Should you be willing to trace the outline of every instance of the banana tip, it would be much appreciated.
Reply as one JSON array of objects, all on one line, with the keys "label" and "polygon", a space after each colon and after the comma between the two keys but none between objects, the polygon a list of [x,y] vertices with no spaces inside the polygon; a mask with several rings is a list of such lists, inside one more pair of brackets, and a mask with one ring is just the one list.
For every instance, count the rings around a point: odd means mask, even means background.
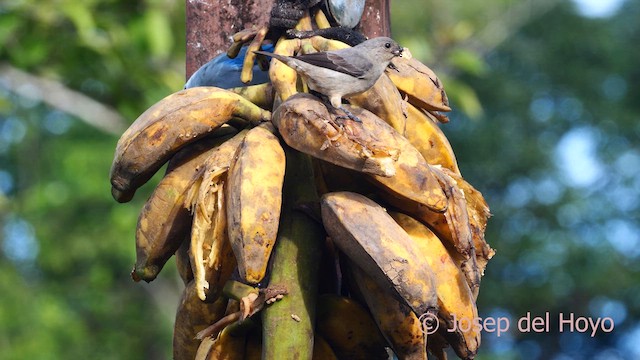
[{"label": "banana tip", "polygon": [[135,266],[131,273],[132,279],[136,282],[143,280],[148,283],[154,280],[157,276],[160,270],[157,266],[153,266],[141,267]]},{"label": "banana tip", "polygon": [[386,177],[391,177],[396,174],[396,170],[394,162],[391,157],[386,157],[384,158],[369,158],[365,159],[363,168],[362,169],[363,172],[375,175]]},{"label": "banana tip", "polygon": [[112,186],[111,191],[112,196],[117,202],[121,203],[125,203],[130,201],[133,197],[135,193],[135,191],[123,191],[118,189]]}]

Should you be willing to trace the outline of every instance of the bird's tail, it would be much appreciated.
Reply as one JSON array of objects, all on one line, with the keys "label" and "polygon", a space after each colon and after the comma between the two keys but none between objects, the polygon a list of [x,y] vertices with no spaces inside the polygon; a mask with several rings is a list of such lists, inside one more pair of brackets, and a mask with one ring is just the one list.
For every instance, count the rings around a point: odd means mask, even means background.
[{"label": "bird's tail", "polygon": [[287,56],[277,54],[269,52],[261,51],[257,50],[253,52],[257,54],[258,54],[275,58],[285,63],[285,64],[289,64],[289,57]]}]

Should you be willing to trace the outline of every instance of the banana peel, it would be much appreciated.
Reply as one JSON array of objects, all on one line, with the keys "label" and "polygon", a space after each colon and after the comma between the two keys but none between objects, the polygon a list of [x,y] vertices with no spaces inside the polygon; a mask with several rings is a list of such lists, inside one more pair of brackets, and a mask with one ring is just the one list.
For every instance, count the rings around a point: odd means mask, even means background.
[{"label": "banana peel", "polygon": [[[340,128],[325,106],[316,97],[306,94],[299,94],[282,103],[274,113],[273,122],[286,143],[295,149],[318,158],[340,166],[385,177],[395,175],[394,158],[398,156],[394,141],[386,142],[380,141],[376,136],[376,132],[362,131],[352,134]],[[372,122],[371,113],[360,116],[363,121]]]},{"label": "banana peel", "polygon": [[406,233],[386,212],[380,205],[359,194],[347,192],[326,193],[321,199],[322,220],[326,230],[337,246],[356,264],[365,271],[381,286],[400,298],[417,314],[424,314],[438,308],[434,274],[420,256],[417,247]]},{"label": "banana peel", "polygon": [[224,313],[227,306],[227,300],[224,298],[219,298],[215,302],[208,304],[201,301],[197,294],[194,282],[190,282],[184,289],[176,314],[173,338],[173,358],[177,360],[190,360],[195,358],[200,342],[195,337],[197,333],[224,316]]},{"label": "banana peel", "polygon": [[265,276],[270,255],[277,237],[282,201],[282,191],[285,169],[285,155],[278,139],[273,133],[275,130],[271,124],[264,124],[249,131],[238,149],[228,175],[228,188],[226,206],[229,239],[238,264],[238,268],[241,278],[249,284],[258,284]]},{"label": "banana peel", "polygon": [[121,137],[117,145],[110,173],[113,198],[120,202],[127,202],[132,198],[137,188],[147,182],[164,163],[181,148],[211,133],[233,118],[240,118],[256,123],[269,120],[271,116],[270,112],[260,108],[241,96],[229,91],[213,87],[194,87],[177,92],[164,98],[140,115]]},{"label": "banana peel", "polygon": [[227,136],[205,139],[181,150],[170,163],[168,172],[158,185],[144,206],[140,213],[136,230],[136,262],[132,275],[135,281],[143,280],[150,282],[156,277],[166,262],[178,249],[190,230],[192,218],[186,207],[188,194],[198,182],[199,175],[197,170],[205,161],[209,157],[218,151],[218,146],[229,138]]},{"label": "banana peel", "polygon": [[443,132],[436,123],[437,121],[432,115],[410,104],[405,102],[407,111],[406,124],[406,130],[403,134],[409,141],[422,155],[429,165],[439,165],[450,170],[456,174],[460,174],[460,172],[454,152],[448,140]]},{"label": "banana peel", "polygon": [[414,241],[423,257],[428,263],[435,276],[437,289],[439,310],[438,315],[440,326],[439,331],[449,342],[460,357],[465,359],[473,358],[476,354],[480,345],[481,337],[479,330],[472,326],[466,331],[455,322],[457,318],[460,321],[468,321],[479,318],[475,302],[475,298],[468,285],[465,276],[438,237],[425,225],[407,215],[401,213],[391,212],[390,214],[394,219],[407,233]]},{"label": "banana peel", "polygon": [[451,111],[446,93],[440,80],[430,68],[414,58],[400,57],[396,57],[391,61],[392,69],[387,69],[386,73],[400,91],[408,96],[408,101],[417,107],[432,111]]},{"label": "banana peel", "polygon": [[391,127],[378,117],[366,110],[344,105],[361,119],[360,123],[346,120],[340,125],[335,115],[331,115],[324,105],[313,96],[301,94],[291,98],[280,106],[274,114],[273,121],[286,143],[293,148],[334,164],[369,174],[371,181],[393,194],[405,197],[425,205],[434,211],[443,212],[447,206],[446,197],[423,157],[411,144]]},{"label": "banana peel", "polygon": [[354,281],[367,305],[380,330],[389,343],[399,359],[412,360],[427,360],[426,346],[428,340],[418,316],[406,305],[380,286],[361,269],[356,266],[350,266],[349,269]]},{"label": "banana peel", "polygon": [[318,297],[318,314],[317,333],[326,340],[338,359],[366,360],[371,359],[387,360],[388,356],[384,348],[386,343],[383,337],[378,330],[375,322],[364,308],[352,299],[330,294],[323,294]]},{"label": "banana peel", "polygon": [[229,167],[237,150],[247,134],[246,130],[239,133],[216,148],[200,166],[197,174],[198,178],[187,195],[185,207],[189,208],[193,214],[189,251],[189,258],[199,297],[203,301],[210,301],[218,296],[223,285],[230,276],[236,265],[226,232],[227,228],[226,210],[224,205],[225,197],[224,185]]}]

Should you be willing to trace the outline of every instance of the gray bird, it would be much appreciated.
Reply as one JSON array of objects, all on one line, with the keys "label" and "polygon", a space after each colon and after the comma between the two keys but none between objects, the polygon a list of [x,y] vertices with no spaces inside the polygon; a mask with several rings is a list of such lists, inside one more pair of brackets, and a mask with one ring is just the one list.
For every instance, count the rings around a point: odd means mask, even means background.
[{"label": "gray bird", "polygon": [[310,89],[327,97],[331,106],[341,110],[352,120],[359,121],[359,119],[342,106],[342,97],[361,93],[372,87],[390,63],[393,58],[402,55],[403,48],[390,38],[386,37],[378,37],[363,42],[353,47],[339,50],[306,54],[292,57],[259,51],[255,52],[260,54],[273,57],[297,71],[304,79]]}]

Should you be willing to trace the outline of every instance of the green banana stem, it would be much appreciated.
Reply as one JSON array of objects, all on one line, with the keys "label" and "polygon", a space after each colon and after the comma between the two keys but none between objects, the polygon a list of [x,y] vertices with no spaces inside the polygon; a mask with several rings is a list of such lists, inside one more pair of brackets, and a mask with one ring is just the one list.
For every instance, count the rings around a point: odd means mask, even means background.
[{"label": "green banana stem", "polygon": [[318,277],[319,257],[324,232],[320,224],[307,215],[296,209],[297,205],[318,201],[318,197],[314,184],[312,165],[310,157],[285,146],[286,164],[286,174],[283,195],[283,205],[278,237],[272,256],[272,268],[269,286],[286,288],[288,294],[282,299],[268,306],[263,312],[263,346],[262,359],[311,359],[313,352],[314,332]]}]

